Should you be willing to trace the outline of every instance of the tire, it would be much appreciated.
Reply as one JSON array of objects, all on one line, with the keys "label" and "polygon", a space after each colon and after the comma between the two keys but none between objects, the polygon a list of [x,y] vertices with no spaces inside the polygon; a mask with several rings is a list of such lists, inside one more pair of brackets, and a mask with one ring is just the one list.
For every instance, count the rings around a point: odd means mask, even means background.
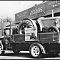
[{"label": "tire", "polygon": [[18,28],[19,32],[19,34],[25,34],[25,28],[32,28],[33,26],[32,22],[28,19],[24,20],[20,23]]},{"label": "tire", "polygon": [[41,55],[41,51],[39,46],[37,45],[33,45],[32,47],[31,45],[30,52],[31,56],[35,58],[42,56]]},{"label": "tire", "polygon": [[53,27],[48,28],[48,32],[59,32],[59,29],[57,27],[53,26]]},{"label": "tire", "polygon": [[50,32],[58,32],[53,28],[51,29],[47,30]]}]

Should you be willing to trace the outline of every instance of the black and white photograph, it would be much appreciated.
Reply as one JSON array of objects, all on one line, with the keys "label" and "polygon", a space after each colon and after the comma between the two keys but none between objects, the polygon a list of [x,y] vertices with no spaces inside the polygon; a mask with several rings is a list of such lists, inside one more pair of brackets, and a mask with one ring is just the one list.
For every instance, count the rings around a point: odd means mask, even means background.
[{"label": "black and white photograph", "polygon": [[47,1],[43,0],[41,1],[0,1],[0,59],[27,59],[30,60],[28,59],[36,60],[34,59],[39,60],[49,60],[53,59],[55,60],[60,59],[60,1]]}]

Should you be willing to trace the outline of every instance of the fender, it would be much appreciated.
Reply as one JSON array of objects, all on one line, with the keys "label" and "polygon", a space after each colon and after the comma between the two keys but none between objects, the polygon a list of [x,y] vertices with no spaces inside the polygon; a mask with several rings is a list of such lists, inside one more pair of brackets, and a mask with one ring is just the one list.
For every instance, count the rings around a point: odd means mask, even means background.
[{"label": "fender", "polygon": [[[39,43],[32,43],[31,45],[30,47],[31,49],[31,46],[32,46],[36,44],[40,47],[42,53],[45,54],[46,54],[45,48]],[[29,48],[29,52],[30,50]]]}]

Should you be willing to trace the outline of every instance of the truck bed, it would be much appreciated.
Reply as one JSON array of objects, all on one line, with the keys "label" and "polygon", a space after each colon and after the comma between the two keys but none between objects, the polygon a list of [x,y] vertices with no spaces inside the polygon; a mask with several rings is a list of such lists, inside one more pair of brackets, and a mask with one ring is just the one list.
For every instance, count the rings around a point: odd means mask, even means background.
[{"label": "truck bed", "polygon": [[[46,33],[38,33],[38,37],[37,38],[39,41],[39,43],[60,43],[60,33],[52,32],[48,32]],[[23,34],[19,35],[21,34],[15,34],[17,35],[13,35],[13,41],[16,43],[20,43],[25,42],[25,35]]]},{"label": "truck bed", "polygon": [[52,32],[48,32],[46,33],[38,33],[39,42],[42,43],[59,43],[60,33]]}]

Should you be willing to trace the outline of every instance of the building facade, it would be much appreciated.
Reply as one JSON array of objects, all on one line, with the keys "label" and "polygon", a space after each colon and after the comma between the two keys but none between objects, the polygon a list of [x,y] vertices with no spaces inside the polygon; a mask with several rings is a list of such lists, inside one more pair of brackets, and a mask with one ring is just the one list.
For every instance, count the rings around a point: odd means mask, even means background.
[{"label": "building facade", "polygon": [[45,2],[44,2],[38,5],[36,5],[28,9],[21,12],[16,13],[15,16],[15,20],[16,22],[20,22],[22,20],[26,18],[35,19],[41,17],[52,17],[52,12],[54,15],[55,16],[60,16],[60,1],[47,1]]}]

